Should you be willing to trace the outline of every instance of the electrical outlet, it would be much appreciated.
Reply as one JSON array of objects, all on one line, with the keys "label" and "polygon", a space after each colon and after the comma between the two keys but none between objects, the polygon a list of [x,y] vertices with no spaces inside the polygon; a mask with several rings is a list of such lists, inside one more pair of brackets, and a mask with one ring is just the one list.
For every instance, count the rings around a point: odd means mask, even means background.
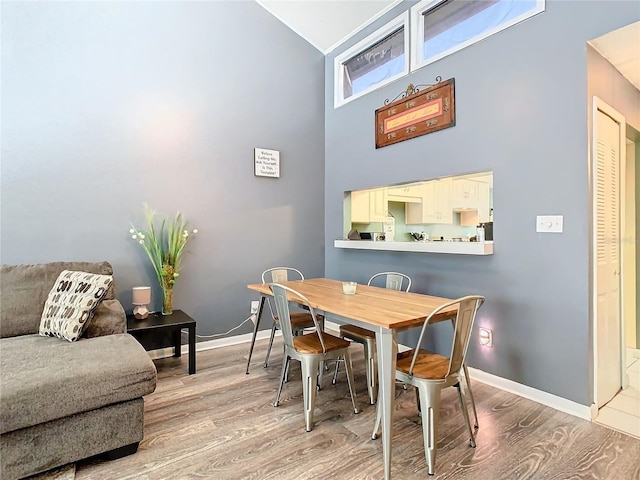
[{"label": "electrical outlet", "polygon": [[257,314],[259,306],[259,301],[251,301],[250,312],[252,314]]},{"label": "electrical outlet", "polygon": [[493,345],[493,337],[492,330],[488,328],[484,327],[479,327],[479,342],[481,346],[490,347],[494,346]]}]

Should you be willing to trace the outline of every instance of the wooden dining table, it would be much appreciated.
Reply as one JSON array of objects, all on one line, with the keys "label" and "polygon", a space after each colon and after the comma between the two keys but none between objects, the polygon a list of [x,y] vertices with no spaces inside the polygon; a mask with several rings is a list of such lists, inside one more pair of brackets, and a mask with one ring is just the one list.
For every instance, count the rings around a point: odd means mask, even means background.
[{"label": "wooden dining table", "polygon": [[[282,284],[295,290],[306,297],[314,309],[324,312],[325,318],[342,324],[351,323],[374,331],[376,336],[378,364],[379,388],[379,401],[382,412],[382,437],[384,468],[384,479],[391,479],[391,445],[393,420],[395,379],[397,348],[397,331],[420,326],[429,315],[438,307],[452,299],[358,284],[355,295],[348,295],[343,293],[341,281],[324,278],[309,279],[283,282]],[[249,365],[266,298],[272,294],[268,284],[248,284],[249,289],[262,294],[247,363],[247,375],[249,372]],[[441,312],[439,320],[451,319],[456,314],[454,310]],[[295,303],[296,297],[289,294],[289,299]]]}]

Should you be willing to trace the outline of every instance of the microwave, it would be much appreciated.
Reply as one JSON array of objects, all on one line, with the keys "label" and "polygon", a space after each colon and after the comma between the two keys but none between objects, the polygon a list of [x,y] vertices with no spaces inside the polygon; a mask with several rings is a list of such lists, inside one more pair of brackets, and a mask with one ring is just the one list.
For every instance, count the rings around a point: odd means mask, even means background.
[{"label": "microwave", "polygon": [[381,241],[385,241],[385,233],[383,232],[360,232],[360,239],[363,240]]}]

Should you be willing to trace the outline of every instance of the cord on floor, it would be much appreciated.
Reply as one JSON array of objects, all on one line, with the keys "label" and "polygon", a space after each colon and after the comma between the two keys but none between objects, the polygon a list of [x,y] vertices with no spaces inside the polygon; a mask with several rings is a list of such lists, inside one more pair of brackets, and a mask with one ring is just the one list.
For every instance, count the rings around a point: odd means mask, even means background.
[{"label": "cord on floor", "polygon": [[[247,318],[239,324],[228,331],[224,333],[209,335],[197,335],[196,333],[196,338],[213,338],[218,337],[225,336],[238,329],[248,322],[250,321],[254,322],[255,314],[252,314],[251,316]],[[184,333],[188,333],[188,329],[182,329],[181,332]]]}]

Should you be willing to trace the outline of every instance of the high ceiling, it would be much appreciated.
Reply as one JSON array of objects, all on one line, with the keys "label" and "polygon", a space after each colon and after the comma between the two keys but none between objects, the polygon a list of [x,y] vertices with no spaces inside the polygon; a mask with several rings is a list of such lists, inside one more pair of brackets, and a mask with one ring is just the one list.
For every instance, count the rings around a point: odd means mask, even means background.
[{"label": "high ceiling", "polygon": [[[362,27],[367,25],[397,5],[402,0],[256,0],[258,3],[324,54],[332,51]],[[590,43],[606,58],[633,84],[640,90],[640,21],[632,24],[592,40]]]},{"label": "high ceiling", "polygon": [[358,30],[376,19],[401,2],[401,0],[255,0],[277,18],[287,25],[295,32],[325,54],[331,51]]}]

